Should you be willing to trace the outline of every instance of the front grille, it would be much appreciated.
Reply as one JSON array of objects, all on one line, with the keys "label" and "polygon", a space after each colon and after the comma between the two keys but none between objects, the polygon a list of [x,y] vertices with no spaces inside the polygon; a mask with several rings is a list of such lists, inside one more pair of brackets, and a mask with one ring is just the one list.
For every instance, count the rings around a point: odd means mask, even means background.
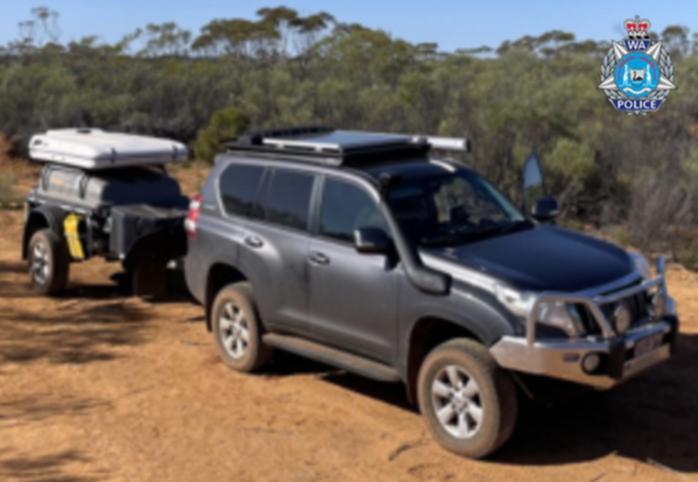
[{"label": "front grille", "polygon": [[625,298],[615,303],[608,304],[601,307],[602,311],[611,324],[614,322],[614,313],[619,303],[625,303],[630,310],[632,322],[631,323],[631,328],[635,327],[642,321],[647,319],[649,315],[649,302],[647,293],[642,292]]},{"label": "front grille", "polygon": [[[614,317],[615,311],[619,303],[625,303],[629,309],[631,314],[631,322],[630,329],[640,325],[649,319],[651,306],[649,294],[646,292],[640,292],[622,299],[613,303],[608,303],[600,306],[600,308],[606,318],[615,330]],[[596,321],[588,308],[583,305],[578,305],[577,309],[580,315],[580,318],[589,335],[597,335],[601,334],[601,328]],[[639,282],[622,287],[617,291],[639,284]],[[603,293],[603,295],[612,295],[612,293]]]},{"label": "front grille", "polygon": [[633,315],[633,326],[640,320],[647,319],[650,315],[650,301],[649,296],[646,292],[642,292],[635,295],[631,297],[629,301]]},{"label": "front grille", "polygon": [[575,305],[581,321],[584,326],[586,335],[601,335],[601,328],[595,320],[590,310],[584,305],[578,304],[580,305]]}]

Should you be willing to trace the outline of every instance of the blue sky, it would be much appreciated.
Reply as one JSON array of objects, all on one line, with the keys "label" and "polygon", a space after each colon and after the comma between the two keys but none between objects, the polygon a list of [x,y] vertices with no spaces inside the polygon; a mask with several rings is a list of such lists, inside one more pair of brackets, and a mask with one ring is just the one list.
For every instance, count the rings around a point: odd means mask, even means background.
[{"label": "blue sky", "polygon": [[383,29],[395,36],[414,42],[436,41],[444,51],[483,45],[498,46],[503,40],[514,39],[526,34],[539,34],[555,28],[573,32],[581,39],[611,40],[623,36],[622,20],[638,14],[652,21],[652,30],[661,31],[666,25],[680,23],[698,32],[698,1],[679,0],[662,2],[641,0],[631,2],[605,1],[572,2],[563,0],[551,1],[467,1],[423,0],[381,1],[355,0],[343,2],[323,2],[304,0],[271,1],[209,0],[55,0],[15,1],[3,0],[0,9],[0,44],[17,37],[17,23],[30,17],[29,9],[40,4],[60,12],[61,41],[68,42],[93,33],[110,42],[120,39],[122,35],[150,22],[174,21],[196,34],[201,26],[213,18],[252,17],[259,7],[283,4],[294,8],[304,15],[324,10],[347,22],[358,22],[370,27]]}]

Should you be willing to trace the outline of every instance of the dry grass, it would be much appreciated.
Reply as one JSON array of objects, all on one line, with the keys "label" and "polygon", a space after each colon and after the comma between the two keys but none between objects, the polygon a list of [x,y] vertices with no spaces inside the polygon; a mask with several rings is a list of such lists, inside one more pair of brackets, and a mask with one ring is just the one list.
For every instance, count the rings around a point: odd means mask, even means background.
[{"label": "dry grass", "polygon": [[6,174],[0,174],[0,204],[3,204],[16,201],[17,197],[14,191],[14,185],[16,181],[14,176]]}]

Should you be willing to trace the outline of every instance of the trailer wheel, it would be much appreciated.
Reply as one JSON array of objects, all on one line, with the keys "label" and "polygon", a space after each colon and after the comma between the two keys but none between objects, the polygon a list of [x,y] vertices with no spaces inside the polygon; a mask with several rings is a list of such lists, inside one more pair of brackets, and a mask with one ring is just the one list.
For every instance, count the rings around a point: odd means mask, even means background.
[{"label": "trailer wheel", "polygon": [[64,289],[67,283],[69,275],[70,257],[65,240],[50,229],[41,229],[34,233],[30,239],[28,258],[30,279],[34,290],[41,294],[48,295],[56,294]]}]

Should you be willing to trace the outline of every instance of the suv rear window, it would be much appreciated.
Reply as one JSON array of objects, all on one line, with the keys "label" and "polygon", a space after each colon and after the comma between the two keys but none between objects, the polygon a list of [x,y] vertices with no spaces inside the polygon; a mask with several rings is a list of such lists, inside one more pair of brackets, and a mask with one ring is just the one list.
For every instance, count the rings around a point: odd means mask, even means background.
[{"label": "suv rear window", "polygon": [[280,169],[275,169],[271,183],[265,197],[263,205],[266,221],[279,224],[293,228],[306,230],[307,226],[311,194],[315,175]]},{"label": "suv rear window", "polygon": [[222,174],[220,180],[220,191],[222,200],[226,213],[235,215],[250,216],[253,211],[258,189],[259,183],[263,173],[263,168],[258,166],[253,166],[234,164],[226,168]]}]

